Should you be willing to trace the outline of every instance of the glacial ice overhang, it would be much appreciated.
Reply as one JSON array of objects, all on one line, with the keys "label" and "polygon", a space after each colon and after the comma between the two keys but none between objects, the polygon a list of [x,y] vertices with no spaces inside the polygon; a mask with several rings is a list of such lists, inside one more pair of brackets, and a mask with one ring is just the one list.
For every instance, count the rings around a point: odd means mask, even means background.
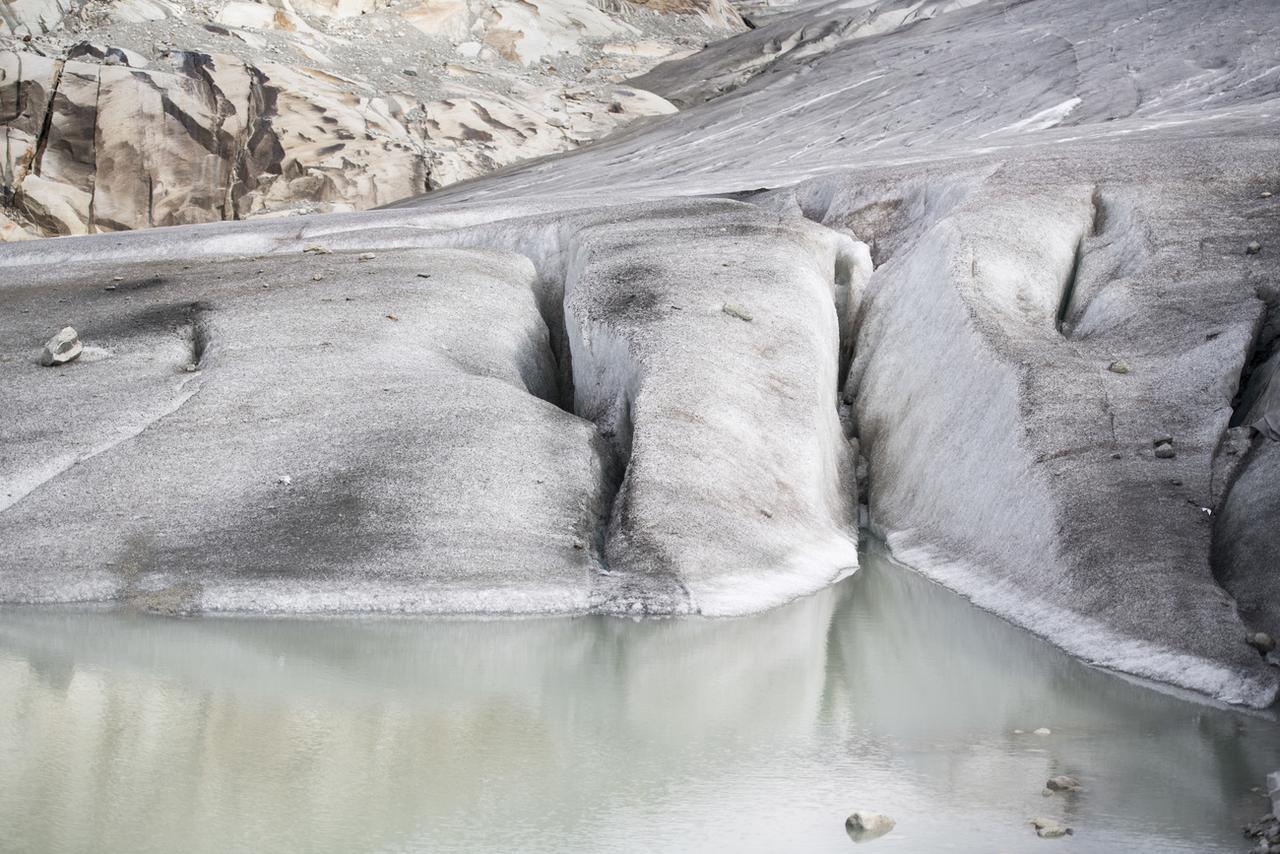
[{"label": "glacial ice overhang", "polygon": [[[1280,273],[1280,61],[1280,8],[1265,0],[1213,3],[1034,1],[811,4],[647,76],[646,86],[688,108],[607,142],[378,212],[157,230],[0,247],[0,602],[116,601],[165,610],[740,614],[772,607],[853,571],[858,501],[898,555],[931,577],[1089,661],[1247,705],[1271,703],[1278,674],[1245,640],[1251,630],[1280,635],[1280,478],[1275,350]],[[39,345],[68,323],[79,331],[85,354],[62,368],[38,366]]]}]

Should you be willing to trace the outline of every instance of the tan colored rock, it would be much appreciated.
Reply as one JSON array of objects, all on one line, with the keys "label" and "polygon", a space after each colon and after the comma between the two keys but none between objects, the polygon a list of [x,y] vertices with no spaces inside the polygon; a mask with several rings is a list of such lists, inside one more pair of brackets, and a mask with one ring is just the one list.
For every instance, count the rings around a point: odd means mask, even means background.
[{"label": "tan colored rock", "polygon": [[[78,234],[289,213],[353,210],[381,205],[531,158],[552,154],[595,139],[641,116],[675,112],[669,100],[620,82],[685,49],[666,26],[653,27],[653,16],[637,16],[628,0],[614,0],[615,12],[601,11],[611,0],[368,0],[226,0],[203,10],[175,0],[115,0],[82,4],[68,0],[9,0],[5,25],[52,27],[70,9],[85,40],[66,48],[61,59],[39,55],[49,46],[0,52],[0,241],[29,234]],[[269,62],[180,49],[182,39],[211,22]],[[430,53],[405,53],[423,34],[451,41],[460,61],[435,61]],[[701,14],[724,0],[680,0],[668,14]],[[588,60],[557,69],[554,59],[567,54]],[[174,21],[170,37],[155,23]]]},{"label": "tan colored rock", "polygon": [[695,16],[702,20],[707,26],[715,28],[734,28],[743,26],[742,18],[729,0],[621,0],[633,5],[661,13]]},{"label": "tan colored rock", "polygon": [[466,40],[472,20],[472,16],[469,5],[465,0],[420,0],[420,2],[400,11],[400,15],[411,25],[425,34],[442,36],[456,42]]},{"label": "tan colored rock", "polygon": [[181,9],[168,0],[117,0],[109,8],[108,13],[111,19],[124,23],[145,23],[181,17]]},{"label": "tan colored rock", "polygon": [[272,0],[272,4],[285,8],[292,6],[291,10],[301,14],[341,18],[358,16],[388,6],[388,0]]},{"label": "tan colored rock", "polygon": [[543,116],[521,111],[495,99],[447,99],[423,105],[426,115],[422,132],[431,149],[431,174],[433,186],[440,186],[473,177],[519,160],[550,154],[565,147],[565,132],[550,125]]},{"label": "tan colored rock", "polygon": [[243,27],[276,30],[287,32],[315,32],[312,28],[296,14],[288,9],[240,0],[235,0],[222,8],[214,19],[217,23],[232,27]]},{"label": "tan colored rock", "polygon": [[22,209],[33,222],[47,233],[59,235],[75,235],[88,233],[89,226],[90,193],[77,187],[32,174],[25,177],[19,187],[18,198]]},{"label": "tan colored rock", "polygon": [[[46,117],[49,127],[48,136],[38,145],[30,172],[47,180],[67,185],[85,198],[86,203],[82,213],[85,223],[89,215],[87,201],[92,196],[95,177],[95,131],[97,120],[97,105],[99,66],[77,61],[62,62],[60,70],[55,69],[56,91],[51,100],[52,117]],[[29,193],[24,182],[23,193]]]},{"label": "tan colored rock", "polygon": [[0,4],[0,35],[31,34],[43,34],[59,28],[65,15],[72,11],[76,4],[71,0],[3,0]]},{"label": "tan colored rock", "polygon": [[406,123],[405,113],[394,99],[366,97],[349,92],[322,72],[266,63],[261,68],[264,90],[276,110],[270,124],[279,160],[259,159],[256,164],[264,186],[259,196],[237,206],[240,216],[297,202],[348,203],[362,208],[385,204],[427,189],[426,151]]},{"label": "tan colored rock", "polygon": [[672,45],[650,40],[643,40],[634,42],[610,42],[600,45],[601,51],[612,56],[627,57],[639,57],[649,59],[657,59],[667,57],[676,53],[677,49]]},{"label": "tan colored rock", "polygon": [[509,61],[527,65],[562,54],[580,55],[582,51],[582,42],[587,39],[604,39],[623,34],[638,35],[638,31],[629,24],[612,18],[584,0],[520,0],[516,2],[499,1],[493,7],[486,20],[487,27],[484,42]]},{"label": "tan colored rock", "polygon": [[0,242],[13,242],[25,240],[37,239],[41,235],[26,227],[0,212]]},{"label": "tan colored rock", "polygon": [[617,87],[611,92],[610,110],[615,113],[624,113],[634,116],[664,115],[678,112],[677,108],[667,100],[649,91],[632,87]]},{"label": "tan colored rock", "polygon": [[0,52],[0,116],[8,117],[8,121],[0,131],[0,180],[5,188],[16,188],[30,170],[36,151],[51,93],[61,72],[61,63],[34,53]]},{"label": "tan colored rock", "polygon": [[169,71],[131,69],[120,66],[102,66],[99,71],[93,145],[83,164],[95,172],[88,191],[93,196],[91,231],[107,231],[156,225],[189,224],[231,218],[233,198],[254,189],[254,181],[235,177],[247,160],[248,121],[261,110],[262,94],[255,91],[255,77],[234,58],[176,52],[169,57],[176,67]]}]

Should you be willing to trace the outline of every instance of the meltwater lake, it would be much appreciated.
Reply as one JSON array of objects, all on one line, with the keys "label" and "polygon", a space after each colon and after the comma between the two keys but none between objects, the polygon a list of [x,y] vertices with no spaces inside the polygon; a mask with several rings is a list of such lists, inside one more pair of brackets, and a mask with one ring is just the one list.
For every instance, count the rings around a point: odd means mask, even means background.
[{"label": "meltwater lake", "polygon": [[[955,851],[1242,852],[1249,847],[1239,828],[1269,810],[1256,788],[1280,763],[1280,727],[1274,716],[1217,708],[1090,668],[897,565],[871,546],[858,573],[834,588],[765,614],[743,619],[634,621],[599,617],[523,620],[169,618],[116,612],[10,608],[0,611],[0,852],[742,852]],[[888,813],[898,824],[887,836],[857,846],[844,832],[844,817],[855,808]],[[1074,828],[1070,837],[1040,840],[1027,821],[1042,815]],[[1080,778],[1082,792],[1042,796],[1045,780],[1061,773]]]}]

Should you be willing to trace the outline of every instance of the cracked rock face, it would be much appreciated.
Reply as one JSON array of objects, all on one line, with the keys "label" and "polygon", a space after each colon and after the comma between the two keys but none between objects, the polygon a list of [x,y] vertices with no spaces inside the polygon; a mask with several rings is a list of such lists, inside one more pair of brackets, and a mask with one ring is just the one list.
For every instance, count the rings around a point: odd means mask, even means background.
[{"label": "cracked rock face", "polygon": [[[1280,9],[1262,0],[1166,3],[988,2],[802,5],[710,50],[705,57],[658,68],[646,82],[688,108],[582,150],[372,212],[17,244],[0,250],[1,377],[20,403],[3,429],[5,510],[0,515],[0,600],[157,600],[197,609],[747,613],[810,591],[852,570],[856,504],[899,556],[929,576],[1087,661],[1234,702],[1263,707],[1275,700],[1278,674],[1245,639],[1274,620],[1274,465],[1275,254],[1245,247],[1279,245],[1275,74],[1280,48],[1255,34],[1280,24]],[[50,372],[30,359],[51,329],[69,323],[103,356]],[[44,158],[73,184],[81,138],[70,137]],[[70,489],[91,509],[72,519],[45,511]],[[46,559],[73,546],[88,563]],[[73,75],[62,110],[82,104]]]},{"label": "cracked rock face", "polygon": [[18,3],[0,23],[0,239],[91,233],[235,219],[270,213],[354,210],[382,205],[522,160],[563,151],[640,117],[675,111],[665,99],[619,82],[691,44],[744,27],[728,6],[718,2],[654,11],[622,1],[611,14],[580,0],[540,0],[538,4],[388,3],[371,0],[272,0],[208,3],[162,0],[77,3]]}]

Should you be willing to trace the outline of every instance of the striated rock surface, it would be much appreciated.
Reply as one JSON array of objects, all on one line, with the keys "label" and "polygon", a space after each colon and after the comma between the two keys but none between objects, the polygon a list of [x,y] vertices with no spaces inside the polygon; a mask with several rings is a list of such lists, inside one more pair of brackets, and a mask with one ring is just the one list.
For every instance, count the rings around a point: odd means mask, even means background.
[{"label": "striated rock surface", "polygon": [[745,26],[723,2],[655,11],[623,1],[608,13],[583,0],[541,0],[537,3],[420,2],[391,4],[369,0],[238,0],[208,4],[173,0],[17,4],[0,33],[0,131],[4,136],[0,199],[6,224],[0,236],[76,234],[216,221],[276,212],[353,210],[381,205],[523,160],[563,151],[639,118],[675,111],[665,99],[620,83],[624,75],[644,70],[662,58]]}]

